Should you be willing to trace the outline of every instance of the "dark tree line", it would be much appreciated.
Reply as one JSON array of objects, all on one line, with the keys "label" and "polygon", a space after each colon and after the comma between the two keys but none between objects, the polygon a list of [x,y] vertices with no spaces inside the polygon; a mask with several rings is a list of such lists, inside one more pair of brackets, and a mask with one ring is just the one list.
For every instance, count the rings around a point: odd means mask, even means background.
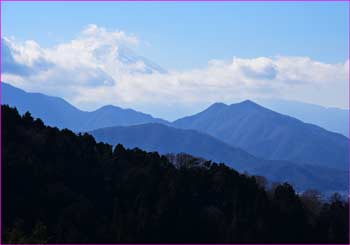
[{"label": "dark tree line", "polygon": [[292,186],[286,183],[275,186],[272,190],[266,191],[257,177],[244,175],[222,164],[218,164],[184,155],[172,156],[161,156],[157,153],[148,153],[138,149],[127,150],[120,144],[113,149],[110,145],[96,142],[93,137],[87,134],[77,135],[70,131],[45,126],[40,119],[34,120],[28,112],[21,117],[16,110],[2,105],[2,186],[3,242],[12,243],[348,243],[348,203],[335,196],[331,202],[319,203],[311,194],[301,198],[295,192]]}]

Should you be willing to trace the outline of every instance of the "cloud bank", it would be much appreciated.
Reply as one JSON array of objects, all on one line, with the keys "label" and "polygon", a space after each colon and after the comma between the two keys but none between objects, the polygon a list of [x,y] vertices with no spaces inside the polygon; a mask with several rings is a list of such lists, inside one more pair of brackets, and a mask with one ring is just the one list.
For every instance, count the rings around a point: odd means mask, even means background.
[{"label": "cloud bank", "polygon": [[247,58],[234,57],[230,60],[210,60],[205,68],[182,71],[171,70],[167,71],[154,63],[136,54],[128,48],[140,44],[140,39],[135,36],[119,30],[111,31],[95,25],[89,25],[84,29],[71,41],[48,48],[43,48],[37,42],[30,40],[23,42],[19,42],[14,39],[4,38],[2,42],[2,80],[29,91],[38,91],[49,94],[63,97],[72,103],[83,109],[94,109],[105,104],[111,104],[145,110],[149,112],[153,110],[164,111],[185,108],[203,107],[214,102],[222,102],[231,103],[242,99],[267,98],[279,98],[294,99],[319,104],[343,107],[347,106],[348,91],[349,61],[337,64],[329,64],[317,61],[307,57],[290,57],[282,56]]}]

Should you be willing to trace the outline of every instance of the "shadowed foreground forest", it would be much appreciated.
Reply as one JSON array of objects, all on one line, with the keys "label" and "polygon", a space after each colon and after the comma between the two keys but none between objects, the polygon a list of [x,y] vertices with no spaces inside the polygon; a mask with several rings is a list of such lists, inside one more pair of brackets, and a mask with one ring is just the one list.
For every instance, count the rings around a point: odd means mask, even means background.
[{"label": "shadowed foreground forest", "polygon": [[223,164],[218,164],[194,158],[184,154],[164,156],[154,153],[148,153],[138,149],[128,150],[119,144],[113,149],[111,145],[96,142],[89,134],[77,135],[70,131],[45,126],[40,119],[34,120],[28,112],[21,117],[16,110],[2,105],[2,160],[3,242],[8,243],[348,243],[348,204],[335,194],[329,202],[322,202],[313,194],[298,196],[291,185],[284,183],[266,191],[260,177],[243,175]]}]

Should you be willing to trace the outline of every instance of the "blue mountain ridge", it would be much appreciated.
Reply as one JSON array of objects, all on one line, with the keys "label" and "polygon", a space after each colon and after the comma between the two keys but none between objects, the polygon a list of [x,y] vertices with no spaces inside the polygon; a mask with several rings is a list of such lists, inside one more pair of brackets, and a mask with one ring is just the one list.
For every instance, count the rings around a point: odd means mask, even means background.
[{"label": "blue mountain ridge", "polygon": [[134,125],[144,123],[157,122],[167,124],[168,122],[162,119],[154,118],[150,115],[130,109],[125,109],[115,106],[110,105],[104,106],[94,111],[90,112],[80,110],[61,98],[49,96],[39,93],[29,93],[10,85],[6,83],[2,83],[2,104],[8,104],[11,106],[15,106],[18,110],[22,114],[28,111],[36,118],[41,118],[46,124],[60,128],[67,128],[76,132],[81,131],[86,131],[94,129],[118,125]]},{"label": "blue mountain ridge", "polygon": [[89,132],[96,140],[114,145],[121,144],[128,148],[139,148],[151,152],[155,151],[161,154],[174,153],[187,153],[199,157],[217,162],[221,162],[241,172],[247,172],[251,174],[264,176],[272,182],[283,182],[287,181],[295,186],[297,190],[316,189],[324,191],[343,191],[347,190],[347,176],[346,172],[321,166],[303,165],[288,161],[278,160],[265,160],[254,156],[238,148],[233,147],[213,137],[195,130],[181,129],[156,123],[129,126],[118,126],[99,129]]},{"label": "blue mountain ridge", "polygon": [[348,170],[348,138],[340,134],[336,133],[330,132],[316,125],[305,123],[289,116],[283,115],[263,107],[251,101],[247,100],[240,103],[230,105],[226,105],[222,103],[216,103],[205,110],[192,116],[185,117],[175,121],[172,125],[179,128],[190,129],[194,129],[208,134],[232,146],[240,148],[258,157],[271,160],[285,160],[303,164],[323,166],[344,170]]},{"label": "blue mountain ridge", "polygon": [[342,134],[347,137],[349,137],[349,109],[330,108],[303,102],[287,100],[277,99],[257,99],[257,103],[267,108],[282,114],[288,115],[307,123],[311,123],[317,125],[330,131]]},{"label": "blue mountain ridge", "polygon": [[228,106],[222,103],[216,103],[198,114],[180,119],[172,123],[141,112],[109,105],[94,111],[90,112],[80,110],[60,98],[37,93],[29,93],[2,82],[2,103],[16,107],[22,114],[28,110],[35,118],[41,118],[46,124],[60,128],[68,128],[76,132],[83,131],[90,131],[98,141],[103,141],[114,145],[120,143],[129,148],[137,147],[149,151],[157,151],[163,154],[184,152],[218,162],[223,162],[240,171],[247,171],[252,174],[262,175],[273,181],[287,181],[293,184],[300,190],[312,188],[328,191],[338,190],[342,191],[347,189],[347,138],[343,136],[325,130],[317,126],[304,123],[296,119],[269,110],[251,101],[246,101]]}]

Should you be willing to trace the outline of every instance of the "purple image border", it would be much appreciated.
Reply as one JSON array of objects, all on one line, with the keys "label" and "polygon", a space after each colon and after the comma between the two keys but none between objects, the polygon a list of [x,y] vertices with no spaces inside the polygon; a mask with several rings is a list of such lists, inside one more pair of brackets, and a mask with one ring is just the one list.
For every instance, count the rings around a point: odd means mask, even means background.
[{"label": "purple image border", "polygon": [[[107,2],[214,2],[241,2],[239,3],[248,2],[348,2],[348,23],[350,23],[350,0],[100,0],[102,1],[94,0],[0,0],[0,61],[0,105],[2,105],[2,2],[102,2],[100,3]],[[2,109],[0,109],[0,244],[6,244],[2,242],[2,186],[3,188],[2,181]],[[350,139],[350,78],[350,61],[348,64],[349,74],[348,81],[348,126],[349,132],[348,139]],[[348,202],[350,195],[350,140],[348,140],[348,196]],[[350,57],[350,28],[349,26],[348,35],[348,61],[349,61]],[[65,244],[51,244],[54,245],[68,245],[69,243]],[[348,219],[350,222],[350,211]],[[349,243],[350,241],[350,233],[349,235]],[[171,244],[174,245],[181,245],[179,244]],[[215,244],[218,245],[224,245],[222,244]],[[72,245],[76,245],[73,242]],[[107,244],[113,244],[112,242]]]},{"label": "purple image border", "polygon": [[0,0],[0,2],[242,2],[240,3],[247,2],[350,2],[350,0]]}]

